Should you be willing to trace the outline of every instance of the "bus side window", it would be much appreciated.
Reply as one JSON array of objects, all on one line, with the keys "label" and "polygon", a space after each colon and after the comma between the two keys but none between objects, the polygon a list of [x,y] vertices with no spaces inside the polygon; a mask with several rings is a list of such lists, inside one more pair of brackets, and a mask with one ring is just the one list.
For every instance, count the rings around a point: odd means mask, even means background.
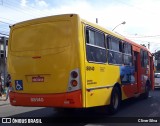
[{"label": "bus side window", "polygon": [[107,39],[107,46],[108,50],[107,48],[108,52],[108,63],[111,64],[122,64],[122,42],[118,39],[114,37],[110,36],[108,36]]},{"label": "bus side window", "polygon": [[90,63],[91,62],[106,63],[107,59],[106,53],[105,42],[105,34],[97,30],[88,28],[86,30],[86,51],[87,59]]},{"label": "bus side window", "polygon": [[148,63],[149,65],[148,55],[147,51],[145,51],[141,49],[140,53],[141,59],[141,65],[143,68],[147,68]]},{"label": "bus side window", "polygon": [[124,65],[127,65],[132,66],[133,65],[132,60],[132,48],[130,44],[125,42],[123,44],[123,55]]},{"label": "bus side window", "polygon": [[148,56],[148,52],[146,51],[144,51],[144,65],[146,69],[149,64]]},{"label": "bus side window", "polygon": [[134,62],[135,72],[137,72],[137,67],[138,69],[137,62],[137,54],[138,56],[137,52],[133,52],[133,62],[134,60],[133,64]]}]

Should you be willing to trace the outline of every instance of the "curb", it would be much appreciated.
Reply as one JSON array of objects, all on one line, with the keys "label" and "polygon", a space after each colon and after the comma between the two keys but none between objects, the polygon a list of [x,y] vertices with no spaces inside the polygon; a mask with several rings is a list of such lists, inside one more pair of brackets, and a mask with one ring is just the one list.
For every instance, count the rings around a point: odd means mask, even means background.
[{"label": "curb", "polygon": [[[5,100],[7,101],[0,101],[0,106],[2,106],[10,104],[9,99]],[[0,99],[4,99],[6,98],[2,96],[1,98],[0,96]]]},{"label": "curb", "polygon": [[1,104],[0,102],[0,106],[3,106],[11,104],[9,103],[5,103]]}]

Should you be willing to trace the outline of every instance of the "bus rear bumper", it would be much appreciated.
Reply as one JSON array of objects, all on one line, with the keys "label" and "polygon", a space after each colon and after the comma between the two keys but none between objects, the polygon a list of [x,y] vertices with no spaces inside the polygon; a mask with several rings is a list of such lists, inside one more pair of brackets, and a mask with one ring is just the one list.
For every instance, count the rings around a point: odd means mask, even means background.
[{"label": "bus rear bumper", "polygon": [[71,93],[54,94],[26,94],[22,93],[10,92],[9,95],[11,105],[16,106],[24,106],[41,107],[56,107],[73,108],[82,108],[82,95],[81,90],[77,90],[79,91],[69,92]]}]

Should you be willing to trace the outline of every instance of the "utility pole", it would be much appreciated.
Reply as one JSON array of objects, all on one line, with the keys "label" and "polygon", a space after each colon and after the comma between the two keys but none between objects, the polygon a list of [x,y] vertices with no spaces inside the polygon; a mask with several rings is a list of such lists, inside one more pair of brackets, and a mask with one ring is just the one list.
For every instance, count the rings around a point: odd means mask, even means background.
[{"label": "utility pole", "polygon": [[150,42],[148,42],[148,49],[150,49]]},{"label": "utility pole", "polygon": [[98,25],[98,18],[96,18],[96,22]]}]

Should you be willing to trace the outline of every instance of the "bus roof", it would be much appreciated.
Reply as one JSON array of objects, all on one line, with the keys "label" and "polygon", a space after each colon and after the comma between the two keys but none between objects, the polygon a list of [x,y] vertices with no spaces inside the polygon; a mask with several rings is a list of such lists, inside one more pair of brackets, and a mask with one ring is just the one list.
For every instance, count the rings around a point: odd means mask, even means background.
[{"label": "bus roof", "polygon": [[53,21],[51,20],[56,18],[58,21],[58,19],[62,19],[71,17],[75,16],[79,17],[79,15],[77,14],[62,14],[60,15],[56,15],[43,17],[32,19],[20,22],[12,25],[11,28],[14,27],[21,27],[21,26],[33,24],[39,22],[51,21]]},{"label": "bus roof", "polygon": [[150,51],[145,47],[130,40],[123,36],[119,34],[117,34],[100,26],[98,24],[92,23],[79,17],[79,15],[77,14],[63,14],[59,15],[56,15],[45,17],[38,18],[25,21],[21,22],[18,23],[11,26],[11,28],[16,27],[20,27],[26,25],[34,24],[36,21],[36,23],[38,22],[49,21],[56,17],[58,19],[59,19],[76,16],[78,18],[84,23],[88,25],[92,26],[104,32],[106,32],[106,33],[118,38],[122,40],[123,41],[125,41],[139,48],[141,48],[149,52],[150,54],[151,55],[152,55]]}]

